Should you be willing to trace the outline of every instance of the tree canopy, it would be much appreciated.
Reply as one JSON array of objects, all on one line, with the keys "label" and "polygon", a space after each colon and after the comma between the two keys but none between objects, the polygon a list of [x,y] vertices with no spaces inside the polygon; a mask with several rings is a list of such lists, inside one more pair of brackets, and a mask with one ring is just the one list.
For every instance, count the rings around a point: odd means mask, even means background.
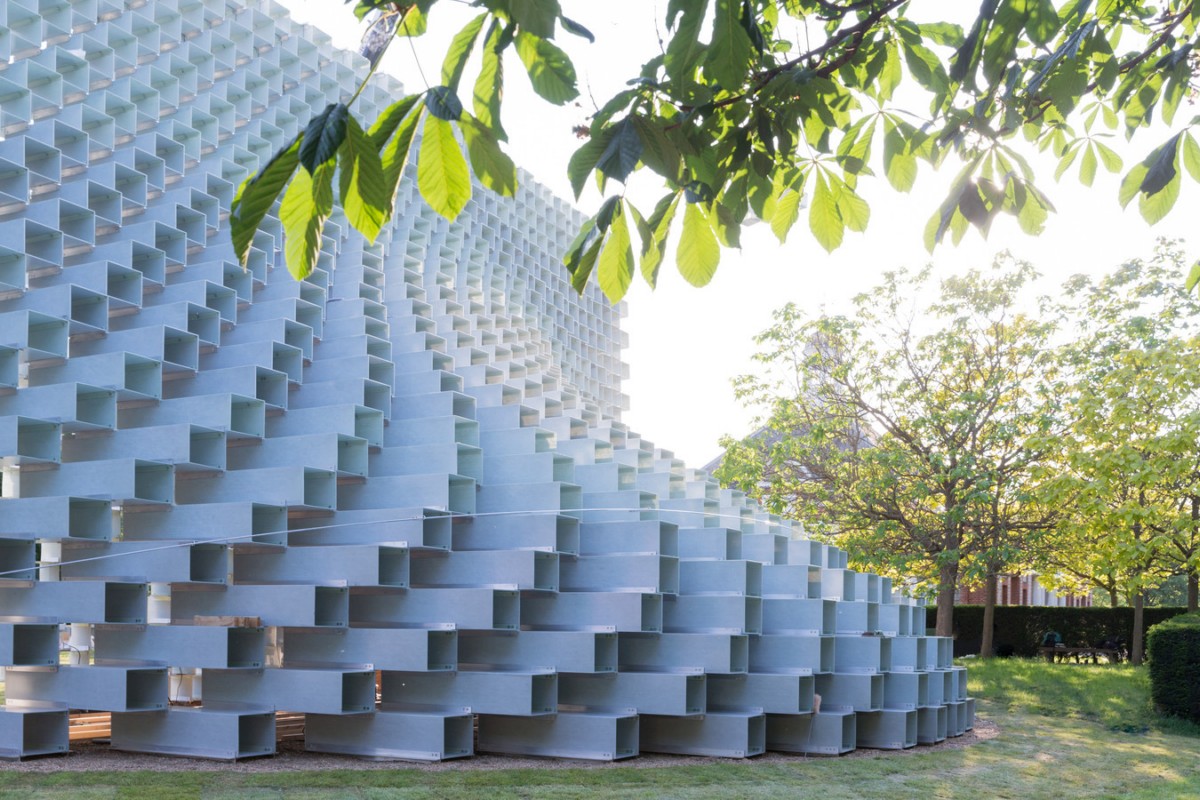
[{"label": "tree canopy", "polygon": [[[1192,117],[1128,169],[1109,143],[1115,135],[1131,139],[1159,120],[1175,126],[1182,101],[1193,94],[1200,5],[1182,0],[982,0],[971,25],[920,17],[922,4],[896,0],[667,0],[660,51],[648,55],[639,73],[593,113],[567,171],[577,197],[590,179],[608,195],[562,259],[578,291],[594,279],[612,302],[623,298],[637,270],[652,287],[673,243],[675,267],[694,286],[711,281],[725,248],[737,248],[742,226],[755,219],[767,222],[782,242],[803,216],[811,236],[830,252],[870,221],[859,181],[881,177],[899,193],[911,190],[923,166],[958,168],[948,195],[924,225],[929,249],[948,238],[957,242],[972,226],[985,235],[999,214],[1013,215],[1026,233],[1038,234],[1054,207],[1024,155],[1046,150],[1059,159],[1056,179],[1071,171],[1087,187],[1100,169],[1123,173],[1118,200],[1154,223],[1168,213],[1179,196],[1183,172],[1200,181],[1200,148],[1191,131],[1200,118]],[[509,135],[501,120],[506,64],[514,53],[537,94],[549,103],[563,105],[579,95],[574,65],[561,44],[595,39],[587,29],[564,14],[558,0],[473,0],[480,12],[451,39],[437,85],[398,99],[374,121],[357,121],[351,109],[358,92],[316,114],[304,131],[239,188],[230,221],[235,251],[244,262],[261,219],[279,202],[288,268],[299,278],[312,271],[324,223],[338,198],[351,224],[371,241],[391,216],[395,191],[414,146],[419,190],[431,207],[451,220],[461,212],[472,192],[471,174],[487,189],[508,196],[516,190],[516,168],[501,146]],[[438,1],[349,0],[358,16],[374,19],[363,45],[373,71],[392,40],[425,34]],[[663,185],[654,205],[636,208],[625,188],[641,173]],[[461,85],[470,65],[476,78],[468,91]]]},{"label": "tree canopy", "polygon": [[778,311],[774,325],[758,337],[762,371],[737,380],[738,395],[764,411],[761,431],[741,441],[725,440],[726,454],[715,477],[758,498],[772,510],[802,519],[813,532],[833,536],[860,564],[893,576],[915,576],[938,595],[938,635],[952,635],[954,593],[969,572],[990,576],[1025,565],[1033,535],[1052,527],[1056,517],[1032,498],[1033,471],[1047,456],[1033,441],[1055,429],[1057,404],[1040,379],[1049,371],[1051,326],[1027,316],[1019,308],[1033,268],[1001,257],[990,271],[973,271],[935,284],[930,272],[888,274],[882,284],[857,298],[853,317],[825,316],[807,319],[791,305]]},{"label": "tree canopy", "polygon": [[1186,574],[1192,591],[1188,602],[1195,610],[1195,589],[1200,571],[1200,504],[1192,500],[1200,494],[1197,471],[1200,443],[1200,302],[1180,286],[1181,258],[1177,249],[1163,246],[1152,260],[1132,260],[1098,281],[1079,276],[1066,287],[1065,298],[1071,308],[1075,336],[1060,349],[1063,374],[1054,392],[1062,398],[1068,425],[1046,444],[1057,453],[1047,485],[1047,502],[1073,510],[1061,520],[1051,545],[1041,553],[1047,569],[1065,572],[1128,595],[1135,612],[1132,658],[1139,663],[1144,592],[1171,574]]},{"label": "tree canopy", "polygon": [[[723,441],[726,452],[715,475],[776,511],[801,519],[814,535],[828,538],[852,553],[852,566],[918,579],[917,590],[938,595],[938,634],[951,635],[954,592],[961,585],[985,585],[990,608],[998,575],[1037,570],[1046,586],[1070,592],[1098,589],[1135,607],[1135,630],[1140,630],[1145,593],[1173,576],[1186,576],[1189,607],[1200,604],[1200,302],[1182,286],[1183,255],[1172,243],[1161,243],[1151,259],[1129,261],[1097,280],[1080,274],[1067,282],[1056,301],[1026,296],[1033,269],[1002,255],[989,270],[963,272],[935,282],[930,271],[887,273],[882,283],[857,298],[852,316],[805,316],[789,304],[776,313],[773,325],[758,337],[757,371],[734,381],[738,396],[761,412],[758,431],[745,439]],[[1140,633],[1132,657],[1140,658]]]}]

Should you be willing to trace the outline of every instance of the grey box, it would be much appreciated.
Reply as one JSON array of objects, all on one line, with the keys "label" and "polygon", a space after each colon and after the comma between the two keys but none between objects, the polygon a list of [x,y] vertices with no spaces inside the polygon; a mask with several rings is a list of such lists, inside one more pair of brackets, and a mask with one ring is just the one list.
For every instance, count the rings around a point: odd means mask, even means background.
[{"label": "grey box", "polygon": [[485,752],[608,761],[613,761],[636,756],[639,752],[639,718],[635,715],[561,712],[549,717],[519,717],[484,714],[479,715],[479,751]]},{"label": "grey box", "polygon": [[641,715],[640,746],[643,751],[734,758],[744,758],[762,754],[766,748],[766,717],[763,713],[741,712],[720,712],[693,718],[685,718]]},{"label": "grey box", "polygon": [[305,729],[305,749],[310,752],[321,752],[360,756],[376,759],[395,759],[417,761],[440,761],[473,755],[473,719],[472,714],[404,711],[382,709],[371,715],[341,716],[317,714],[306,714]]},{"label": "grey box", "polygon": [[69,714],[67,708],[24,708],[9,706],[0,708],[0,759],[21,759],[34,756],[64,753],[69,750]]},{"label": "grey box", "polygon": [[111,723],[112,729],[111,747],[116,750],[222,760],[234,760],[275,754],[275,713],[251,709],[189,708],[173,707],[160,712],[131,714],[113,713]]}]

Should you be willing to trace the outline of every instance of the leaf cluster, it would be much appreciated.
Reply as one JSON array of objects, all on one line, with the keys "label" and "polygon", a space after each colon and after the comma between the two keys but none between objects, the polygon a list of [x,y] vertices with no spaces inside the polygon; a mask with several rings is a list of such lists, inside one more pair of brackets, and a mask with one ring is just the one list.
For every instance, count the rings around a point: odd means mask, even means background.
[{"label": "leaf cluster", "polygon": [[[551,41],[557,28],[591,39],[591,33],[562,14],[555,0],[480,0],[474,4],[484,9],[454,36],[445,56],[439,85],[395,101],[365,130],[350,110],[366,80],[347,101],[331,104],[309,122],[304,131],[280,150],[266,166],[240,186],[231,209],[231,235],[237,257],[245,265],[256,231],[278,200],[288,269],[298,280],[307,277],[315,267],[322,244],[321,232],[333,208],[334,185],[349,223],[372,242],[393,215],[395,195],[414,147],[417,152],[416,185],[428,205],[450,220],[458,216],[472,197],[472,174],[485,188],[507,197],[517,191],[516,166],[500,146],[508,138],[499,120],[504,78],[502,56],[510,49],[518,54],[538,95],[559,105],[578,96],[574,69],[565,53]],[[434,0],[411,3],[358,0],[355,15],[372,20],[363,46],[373,73],[388,45],[396,38],[424,35]],[[462,103],[459,87],[468,62],[478,52],[480,63],[469,112]]]},{"label": "leaf cluster", "polygon": [[[948,238],[957,243],[972,227],[986,236],[998,215],[1010,215],[1030,235],[1041,231],[1054,207],[1021,151],[1033,148],[1057,157],[1056,180],[1075,168],[1079,182],[1091,187],[1100,167],[1117,174],[1126,168],[1108,141],[1137,134],[1159,119],[1174,125],[1181,103],[1194,94],[1200,6],[1188,0],[983,0],[970,27],[919,17],[919,5],[900,0],[668,0],[665,10],[665,42],[621,91],[598,107],[567,170],[577,197],[592,179],[603,194],[616,186],[563,259],[577,290],[594,278],[612,302],[624,297],[636,269],[652,287],[672,243],[676,268],[694,286],[712,280],[724,249],[739,247],[741,227],[754,219],[766,221],[782,242],[804,216],[811,236],[827,251],[841,246],[847,232],[864,232],[871,218],[859,181],[880,174],[899,193],[911,190],[923,166],[960,165],[947,196],[929,219],[923,234],[929,250]],[[423,198],[442,215],[454,218],[470,199],[472,172],[485,187],[505,195],[515,191],[515,169],[498,144],[507,138],[500,121],[505,52],[515,52],[537,94],[560,106],[579,95],[574,65],[555,39],[561,31],[592,41],[593,34],[563,14],[558,0],[474,0],[481,12],[451,40],[438,86],[391,106],[371,127],[372,154],[352,122],[347,102],[323,111],[299,139],[309,199],[292,198],[285,234],[299,241],[288,249],[290,270],[301,276],[314,264],[333,172],[319,167],[336,158],[341,199],[351,223],[371,239],[390,216],[392,197],[414,139],[421,138],[416,179]],[[1200,180],[1200,149],[1191,130],[1200,119],[1196,116],[1124,173],[1118,198],[1124,207],[1134,202],[1149,222],[1160,220],[1177,201],[1184,172]],[[295,169],[290,145],[240,190],[233,217],[234,248],[243,262],[255,230]],[[422,35],[436,0],[411,3],[357,0],[355,14],[374,19],[365,52],[374,66],[394,37]],[[623,190],[638,173],[653,174],[666,189],[649,214],[635,208]],[[465,65],[478,52],[480,63],[469,113],[457,94]],[[455,132],[467,143],[464,159]]]}]

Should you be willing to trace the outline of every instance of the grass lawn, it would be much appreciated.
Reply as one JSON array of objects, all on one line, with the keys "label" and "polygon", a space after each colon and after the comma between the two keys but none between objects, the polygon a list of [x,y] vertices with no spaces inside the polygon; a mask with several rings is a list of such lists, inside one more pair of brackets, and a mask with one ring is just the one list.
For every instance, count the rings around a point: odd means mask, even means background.
[{"label": "grass lawn", "polygon": [[0,799],[69,798],[73,800],[175,800],[179,798],[214,800],[300,800],[442,798],[494,800],[503,797],[540,798],[753,798],[808,797],[830,800],[845,798],[1133,798],[1137,800],[1200,798],[1200,726],[1157,720],[1149,705],[1146,672],[1123,666],[1095,666],[1010,660],[969,663],[971,694],[980,697],[979,717],[1000,726],[998,736],[963,748],[874,754],[852,758],[794,758],[722,763],[678,761],[678,766],[641,768],[617,764],[591,768],[495,770],[450,769],[436,772],[414,769],[269,773],[70,773],[36,774],[0,769]]}]

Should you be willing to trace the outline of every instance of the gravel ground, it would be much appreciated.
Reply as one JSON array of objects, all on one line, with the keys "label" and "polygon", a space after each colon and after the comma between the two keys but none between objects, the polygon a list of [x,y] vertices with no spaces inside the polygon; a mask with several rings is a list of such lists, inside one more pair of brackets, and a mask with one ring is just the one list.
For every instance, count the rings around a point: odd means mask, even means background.
[{"label": "gravel ground", "polygon": [[[304,752],[302,742],[290,741],[281,744],[278,755],[232,763],[220,761],[121,752],[110,749],[106,743],[96,742],[77,743],[68,754],[31,759],[21,762],[0,762],[0,772],[53,773],[67,771],[87,772],[104,771],[210,771],[255,773],[343,770],[414,769],[433,772],[446,770],[553,769],[575,768],[602,769],[617,767],[653,768],[686,766],[700,764],[729,763],[730,759],[649,754],[617,762],[599,762],[579,760],[482,755],[436,763],[377,760]],[[1000,736],[1000,728],[993,722],[977,718],[974,730],[934,746],[921,746],[903,751],[855,750],[841,758],[903,758],[934,751],[959,749]],[[748,763],[781,763],[807,758],[799,755],[768,753],[748,760]]]}]

